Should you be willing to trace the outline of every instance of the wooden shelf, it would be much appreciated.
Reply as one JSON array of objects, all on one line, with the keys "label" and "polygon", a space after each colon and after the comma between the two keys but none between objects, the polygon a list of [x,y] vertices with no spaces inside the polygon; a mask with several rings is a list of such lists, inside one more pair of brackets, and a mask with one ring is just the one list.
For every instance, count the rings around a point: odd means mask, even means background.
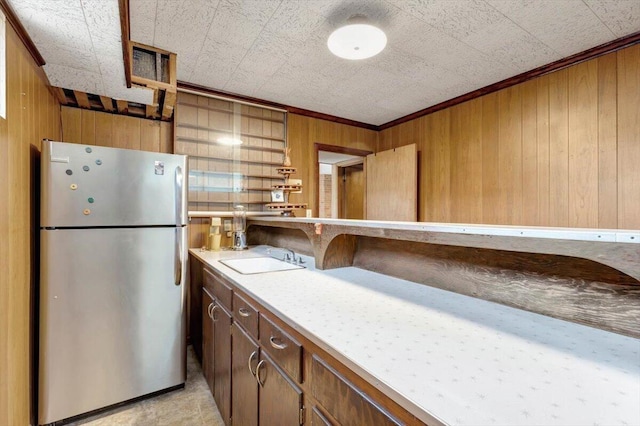
[{"label": "wooden shelf", "polygon": [[279,174],[286,175],[295,174],[297,169],[298,168],[292,167],[278,167],[276,169]]},{"label": "wooden shelf", "polygon": [[281,189],[285,191],[299,191],[302,189],[302,185],[296,184],[275,184],[277,185],[273,185],[273,189]]},{"label": "wooden shelf", "polygon": [[287,210],[302,209],[306,209],[308,204],[304,203],[268,203],[270,204],[266,204],[266,208],[270,210]]}]

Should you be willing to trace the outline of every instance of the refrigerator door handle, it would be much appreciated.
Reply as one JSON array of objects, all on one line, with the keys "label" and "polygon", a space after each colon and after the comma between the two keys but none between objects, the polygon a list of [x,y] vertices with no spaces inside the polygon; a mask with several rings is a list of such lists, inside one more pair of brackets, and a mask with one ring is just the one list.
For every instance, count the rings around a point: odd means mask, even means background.
[{"label": "refrigerator door handle", "polygon": [[175,172],[175,202],[176,230],[175,253],[175,285],[180,287],[182,280],[182,267],[183,263],[182,258],[182,214],[183,210],[182,206],[183,196],[183,175],[181,166],[177,166]]},{"label": "refrigerator door handle", "polygon": [[182,267],[183,263],[182,258],[182,235],[183,229],[180,227],[176,227],[175,232],[176,241],[175,242],[175,269],[174,267],[175,273],[175,285],[180,287],[182,280]]},{"label": "refrigerator door handle", "polygon": [[175,172],[175,206],[176,226],[181,226],[183,223],[183,174],[181,166],[177,166]]}]

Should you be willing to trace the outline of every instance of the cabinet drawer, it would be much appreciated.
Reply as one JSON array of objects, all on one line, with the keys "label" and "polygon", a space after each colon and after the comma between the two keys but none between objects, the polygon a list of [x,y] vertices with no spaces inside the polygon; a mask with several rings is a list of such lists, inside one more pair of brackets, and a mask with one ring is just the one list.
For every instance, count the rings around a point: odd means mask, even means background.
[{"label": "cabinet drawer", "polygon": [[231,312],[232,304],[233,292],[232,288],[215,276],[212,272],[205,268],[204,271],[204,286],[219,302],[227,311]]},{"label": "cabinet drawer", "polygon": [[258,311],[243,298],[235,292],[233,298],[233,311],[234,321],[240,324],[256,341],[258,337]]},{"label": "cabinet drawer", "polygon": [[375,425],[384,426],[390,426],[402,424],[374,402],[371,398],[344,378],[331,367],[314,354],[312,358],[311,386],[313,395],[320,404],[343,426]]},{"label": "cabinet drawer", "polygon": [[263,315],[260,314],[259,328],[260,330],[260,343],[263,349],[267,351],[278,365],[279,365],[295,380],[299,383],[301,383],[302,346],[289,335]]}]

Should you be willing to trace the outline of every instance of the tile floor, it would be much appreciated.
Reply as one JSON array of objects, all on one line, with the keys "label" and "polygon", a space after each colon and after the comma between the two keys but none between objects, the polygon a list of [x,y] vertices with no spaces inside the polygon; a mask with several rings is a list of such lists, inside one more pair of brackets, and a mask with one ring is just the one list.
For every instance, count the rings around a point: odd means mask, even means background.
[{"label": "tile floor", "polygon": [[189,346],[187,357],[187,381],[184,389],[178,390],[152,398],[144,400],[75,422],[69,425],[108,426],[158,426],[163,425],[170,426],[223,426],[223,422],[202,374],[201,367],[196,358],[191,346]]}]

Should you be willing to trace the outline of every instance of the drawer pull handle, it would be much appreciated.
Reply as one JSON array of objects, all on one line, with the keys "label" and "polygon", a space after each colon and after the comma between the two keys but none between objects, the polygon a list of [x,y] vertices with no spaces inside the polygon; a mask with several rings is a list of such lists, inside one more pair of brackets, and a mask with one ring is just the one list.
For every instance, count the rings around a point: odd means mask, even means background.
[{"label": "drawer pull handle", "polygon": [[255,378],[260,387],[264,387],[264,383],[260,381],[260,370],[266,361],[265,360],[261,360],[258,364],[256,368]]},{"label": "drawer pull handle", "polygon": [[211,310],[211,314],[210,316],[215,323],[218,319],[215,315],[214,315],[217,309],[219,309],[219,307],[218,305],[214,305]]},{"label": "drawer pull handle", "polygon": [[248,367],[250,372],[254,377],[256,374],[257,373],[253,371],[251,366],[252,362],[256,356],[257,355],[257,351],[253,351],[250,356],[248,360]]},{"label": "drawer pull handle", "polygon": [[[285,343],[280,341],[282,340],[274,336],[271,336],[269,340],[272,347],[279,350],[283,350],[287,348],[288,345]],[[281,342],[282,343],[278,343],[277,340]]]},{"label": "drawer pull handle", "polygon": [[212,319],[213,319],[212,314],[212,310],[214,306],[214,303],[213,302],[209,304],[208,309],[208,316]]},{"label": "drawer pull handle", "polygon": [[251,315],[249,311],[246,308],[242,307],[241,309],[240,307],[238,311],[240,316],[245,317],[249,317]]}]

